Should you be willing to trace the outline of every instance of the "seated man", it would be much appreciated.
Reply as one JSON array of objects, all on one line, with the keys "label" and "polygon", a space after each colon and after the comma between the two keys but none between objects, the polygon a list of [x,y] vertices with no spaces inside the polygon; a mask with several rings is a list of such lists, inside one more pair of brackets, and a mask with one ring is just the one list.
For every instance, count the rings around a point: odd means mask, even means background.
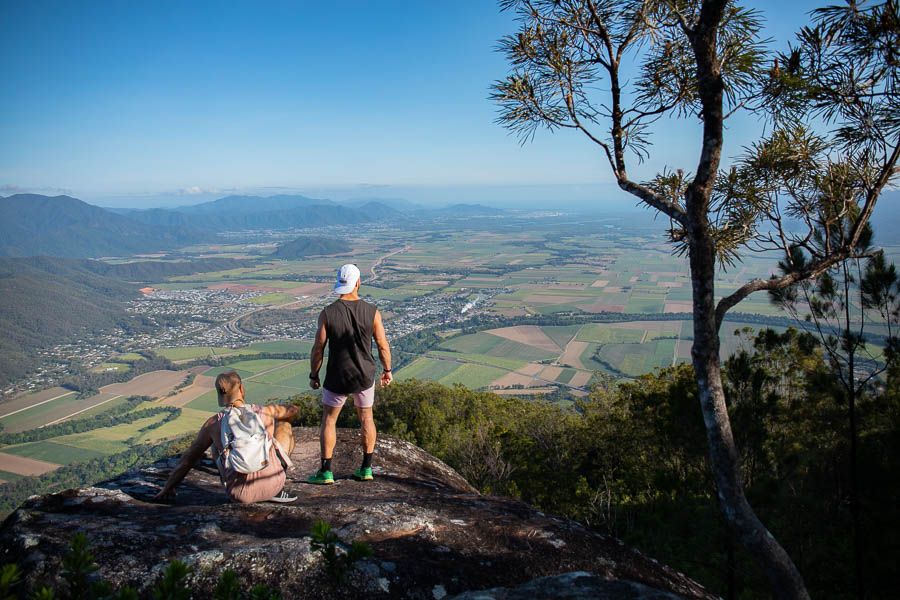
[{"label": "seated man", "polygon": [[[234,370],[218,375],[215,381],[219,405],[225,409],[211,417],[204,423],[191,447],[183,454],[178,465],[171,473],[163,489],[155,496],[154,500],[164,500],[175,496],[175,488],[183,479],[210,446],[228,495],[233,502],[246,503],[265,501],[282,502],[292,502],[297,498],[290,496],[283,489],[286,478],[286,469],[291,465],[289,456],[295,444],[290,423],[297,415],[297,406],[277,405],[258,406],[246,404],[244,398],[244,387],[240,377]],[[231,426],[223,422],[223,417],[230,413],[231,408],[251,410],[259,417],[259,421],[247,415],[235,421],[240,428],[243,421],[251,432],[253,425],[261,421],[271,446],[268,458],[261,469],[254,472],[240,472],[229,466],[233,461],[224,460],[227,456],[222,439],[222,428]]]}]

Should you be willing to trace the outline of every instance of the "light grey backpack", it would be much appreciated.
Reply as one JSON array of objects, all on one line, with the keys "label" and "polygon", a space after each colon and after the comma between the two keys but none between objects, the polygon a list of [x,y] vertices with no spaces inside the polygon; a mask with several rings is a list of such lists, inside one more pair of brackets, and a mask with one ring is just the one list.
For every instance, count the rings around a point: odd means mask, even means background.
[{"label": "light grey backpack", "polygon": [[270,453],[273,443],[260,417],[250,404],[242,407],[232,407],[224,411],[220,421],[221,441],[222,452],[217,460],[223,473],[239,473],[246,474],[258,472],[268,465]]}]

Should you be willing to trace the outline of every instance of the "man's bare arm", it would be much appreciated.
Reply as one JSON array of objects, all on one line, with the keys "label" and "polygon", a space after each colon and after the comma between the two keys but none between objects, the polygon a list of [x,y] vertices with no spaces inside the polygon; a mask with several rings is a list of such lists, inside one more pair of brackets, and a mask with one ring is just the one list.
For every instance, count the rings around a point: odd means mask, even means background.
[{"label": "man's bare arm", "polygon": [[154,498],[156,500],[166,499],[175,495],[174,489],[184,478],[190,470],[202,457],[206,451],[212,444],[212,438],[210,433],[213,421],[215,417],[208,420],[201,428],[191,446],[183,453],[177,466],[171,473],[166,483],[163,488]]},{"label": "man's bare arm", "polygon": [[318,389],[320,386],[319,372],[322,366],[324,359],[324,350],[327,343],[327,334],[325,316],[324,310],[319,316],[316,335],[310,358],[310,386],[314,389]]},{"label": "man's bare arm", "polygon": [[373,331],[380,358],[384,371],[381,377],[381,386],[389,385],[393,379],[391,370],[392,368],[392,360],[390,348],[386,335],[382,318],[380,311],[376,310],[373,327]]}]

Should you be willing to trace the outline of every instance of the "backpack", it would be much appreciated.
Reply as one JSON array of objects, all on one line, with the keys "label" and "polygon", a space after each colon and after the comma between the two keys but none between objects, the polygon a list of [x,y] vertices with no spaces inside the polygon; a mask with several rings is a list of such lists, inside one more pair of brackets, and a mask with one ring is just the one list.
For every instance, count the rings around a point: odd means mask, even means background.
[{"label": "backpack", "polygon": [[223,411],[220,423],[222,453],[216,458],[223,473],[239,473],[246,474],[258,472],[268,465],[270,451],[273,445],[264,424],[251,404],[243,407],[232,407]]}]

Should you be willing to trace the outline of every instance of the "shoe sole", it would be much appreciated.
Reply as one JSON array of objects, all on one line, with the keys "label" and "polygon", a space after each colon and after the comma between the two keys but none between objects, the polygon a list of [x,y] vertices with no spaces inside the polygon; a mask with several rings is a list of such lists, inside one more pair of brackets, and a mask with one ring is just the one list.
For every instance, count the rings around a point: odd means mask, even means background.
[{"label": "shoe sole", "polygon": [[354,479],[358,481],[373,481],[375,477],[371,476],[360,476],[354,475]]},{"label": "shoe sole", "polygon": [[297,497],[292,497],[288,499],[282,498],[272,498],[268,500],[268,502],[279,503],[289,503],[293,502],[297,500]]},{"label": "shoe sole", "polygon": [[307,480],[307,484],[308,483],[316,485],[330,485],[335,483],[334,480],[327,480],[317,481]]}]

